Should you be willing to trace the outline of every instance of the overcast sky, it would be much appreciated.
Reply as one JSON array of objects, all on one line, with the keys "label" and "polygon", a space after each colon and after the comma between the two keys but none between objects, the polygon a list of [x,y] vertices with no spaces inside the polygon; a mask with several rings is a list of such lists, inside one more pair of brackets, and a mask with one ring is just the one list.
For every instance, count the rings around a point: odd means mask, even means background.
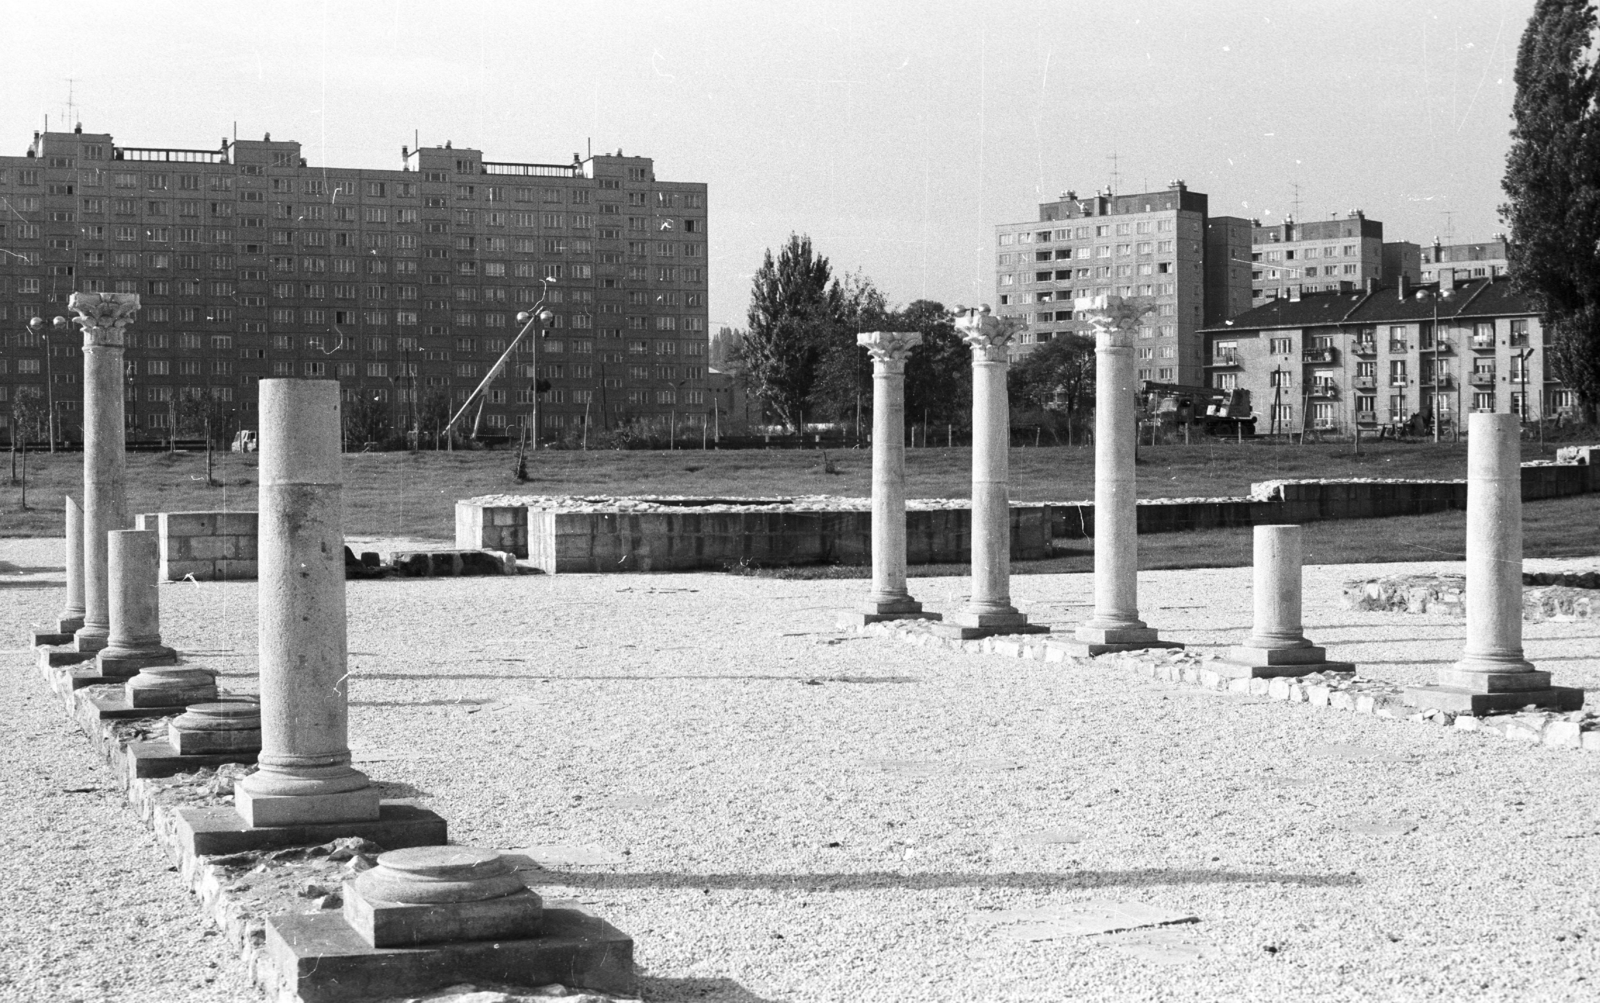
[{"label": "overcast sky", "polygon": [[924,297],[955,305],[992,299],[992,225],[1035,218],[1037,202],[1067,189],[1139,192],[1181,178],[1210,196],[1211,212],[1280,221],[1286,213],[1312,220],[1358,207],[1385,224],[1386,240],[1485,239],[1497,231],[1516,47],[1533,0],[1246,2],[1238,0],[1018,3],[725,3],[215,3],[9,2],[0,73],[0,151],[21,155],[34,130],[65,123],[69,83],[85,130],[111,133],[122,146],[215,147],[224,136],[299,140],[311,165],[398,168],[401,144],[472,146],[494,160],[561,162],[591,146],[654,157],[658,178],[709,184],[710,324],[743,326],[750,278],[764,249],[806,232],[839,271],[863,271],[897,304]]}]

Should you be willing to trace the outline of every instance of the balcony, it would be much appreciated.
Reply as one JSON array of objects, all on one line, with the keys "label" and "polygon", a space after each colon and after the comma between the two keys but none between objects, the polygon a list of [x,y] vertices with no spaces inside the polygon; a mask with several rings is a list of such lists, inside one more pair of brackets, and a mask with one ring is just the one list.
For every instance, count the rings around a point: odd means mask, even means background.
[{"label": "balcony", "polygon": [[1372,356],[1377,354],[1377,346],[1376,342],[1368,340],[1356,341],[1352,346],[1352,350],[1356,355],[1363,356]]},{"label": "balcony", "polygon": [[1371,411],[1359,411],[1355,413],[1355,421],[1361,425],[1375,425],[1377,422],[1377,416],[1375,412]]},{"label": "balcony", "polygon": [[1212,360],[1210,364],[1215,367],[1234,367],[1242,365],[1236,350],[1218,350],[1214,352]]},{"label": "balcony", "polygon": [[1471,348],[1474,350],[1493,350],[1495,347],[1495,339],[1493,335],[1481,335],[1475,334],[1471,336]]},{"label": "balcony", "polygon": [[1394,387],[1405,387],[1409,385],[1409,377],[1405,374],[1392,374],[1389,378],[1389,386]]},{"label": "balcony", "polygon": [[1373,376],[1358,376],[1353,379],[1353,385],[1355,389],[1372,391],[1377,388],[1377,378]]},{"label": "balcony", "polygon": [[1455,385],[1453,377],[1447,373],[1442,373],[1435,376],[1425,376],[1422,382],[1425,385],[1432,386],[1438,389],[1448,389]]},{"label": "balcony", "polygon": [[1391,340],[1389,343],[1389,354],[1405,354],[1410,350],[1407,342],[1403,340]]},{"label": "balcony", "polygon": [[1426,345],[1419,345],[1419,351],[1426,353],[1449,354],[1454,351],[1453,343],[1447,338],[1439,338]]},{"label": "balcony", "polygon": [[1322,347],[1303,350],[1302,355],[1302,362],[1307,364],[1316,363],[1333,363],[1336,358],[1336,350],[1330,347]]},{"label": "balcony", "polygon": [[1309,395],[1313,397],[1334,398],[1338,397],[1339,387],[1331,381],[1314,381],[1309,386]]},{"label": "balcony", "polygon": [[1493,385],[1496,381],[1496,369],[1492,367],[1475,367],[1471,373],[1469,378],[1469,382],[1474,385]]}]

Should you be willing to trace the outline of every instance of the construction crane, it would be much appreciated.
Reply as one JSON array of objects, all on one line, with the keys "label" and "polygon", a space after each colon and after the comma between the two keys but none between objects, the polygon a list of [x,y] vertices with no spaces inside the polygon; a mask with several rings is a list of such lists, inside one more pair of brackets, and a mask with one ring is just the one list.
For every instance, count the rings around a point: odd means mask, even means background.
[{"label": "construction crane", "polygon": [[1227,389],[1156,382],[1146,380],[1139,383],[1139,403],[1142,418],[1164,424],[1193,426],[1209,434],[1233,437],[1254,435],[1256,419],[1251,409],[1249,391],[1237,388]]}]

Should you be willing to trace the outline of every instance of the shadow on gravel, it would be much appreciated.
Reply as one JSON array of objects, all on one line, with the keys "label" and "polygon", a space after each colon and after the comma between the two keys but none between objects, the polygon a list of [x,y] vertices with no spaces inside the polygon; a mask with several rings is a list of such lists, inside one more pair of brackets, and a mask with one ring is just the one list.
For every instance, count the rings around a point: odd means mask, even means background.
[{"label": "shadow on gravel", "polygon": [[[432,679],[451,680],[537,680],[554,682],[583,681],[655,681],[700,680],[796,682],[885,683],[914,683],[920,681],[916,677],[855,675],[851,676],[810,676],[746,674],[742,675],[692,674],[632,675],[623,674],[582,676],[496,673],[370,673],[351,671],[351,678],[366,681],[412,681]],[[457,701],[438,701],[442,703],[453,703]]]},{"label": "shadow on gravel", "polygon": [[1191,869],[1183,870],[1138,869],[1121,871],[966,873],[901,873],[881,871],[854,873],[786,874],[690,874],[663,872],[609,873],[539,870],[540,883],[571,887],[748,890],[823,892],[875,889],[919,890],[953,888],[1092,889],[1115,887],[1199,884],[1290,884],[1309,887],[1336,887],[1360,885],[1363,881],[1353,874],[1294,874]]},{"label": "shadow on gravel", "polygon": [[56,590],[62,587],[60,582],[8,582],[0,581],[0,590],[42,590],[51,589]]},{"label": "shadow on gravel", "polygon": [[781,1003],[775,999],[756,995],[729,978],[656,978],[641,976],[638,981],[640,992],[643,998],[664,1003],[681,1003],[686,1000],[698,1003]]},{"label": "shadow on gravel", "polygon": [[354,707],[411,707],[434,706],[458,706],[470,708],[477,708],[496,701],[490,698],[461,698],[457,699],[377,701],[350,700],[348,706]]}]

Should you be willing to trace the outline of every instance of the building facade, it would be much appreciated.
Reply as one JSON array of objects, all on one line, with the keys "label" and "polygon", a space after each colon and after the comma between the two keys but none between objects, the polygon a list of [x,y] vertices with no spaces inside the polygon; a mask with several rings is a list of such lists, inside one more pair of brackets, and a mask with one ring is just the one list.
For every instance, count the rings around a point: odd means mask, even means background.
[{"label": "building facade", "polygon": [[1020,319],[1024,326],[1014,350],[1021,354],[1063,332],[1087,332],[1087,323],[1075,315],[1074,300],[1103,294],[1153,298],[1157,310],[1146,318],[1135,344],[1139,378],[1193,384],[1205,374],[1200,332],[1204,323],[1206,294],[1207,196],[1175,180],[1166,190],[1128,195],[1104,192],[1082,199],[1069,190],[1059,200],[1041,204],[1037,221],[999,225],[996,229],[996,309],[999,314]]},{"label": "building facade", "polygon": [[[404,151],[400,169],[310,167],[294,141],[225,141],[215,150],[136,148],[81,131],[36,134],[25,155],[0,159],[0,417],[10,426],[11,401],[53,399],[59,437],[81,437],[81,335],[48,330],[74,290],[139,293],[142,307],[127,332],[129,438],[167,436],[179,397],[198,394],[226,409],[240,428],[255,428],[258,380],[286,376],[338,379],[348,402],[388,413],[396,430],[417,426],[421,414],[455,409],[483,379],[520,328],[514,316],[544,298],[553,318],[536,351],[515,353],[472,421],[485,435],[513,434],[531,413],[535,378],[551,382],[539,405],[542,436],[668,416],[697,423],[711,407],[706,391],[707,190],[705,184],[660,181],[650,157],[599,155],[562,164],[493,162],[479,150],[436,147]],[[46,319],[43,336],[28,329],[32,317]]]},{"label": "building facade", "polygon": [[1408,242],[1384,243],[1382,221],[1367,219],[1362,210],[1352,210],[1345,218],[1305,222],[1290,221],[1265,227],[1256,222],[1252,229],[1252,304],[1258,305],[1273,298],[1286,298],[1295,293],[1329,292],[1361,288],[1370,280],[1394,282],[1402,275],[1414,283],[1420,279],[1420,247]]},{"label": "building facade", "polygon": [[1260,433],[1315,429],[1347,434],[1355,429],[1397,425],[1437,415],[1442,431],[1458,425],[1462,415],[1477,411],[1516,413],[1535,420],[1574,412],[1575,395],[1556,380],[1547,367],[1548,345],[1535,308],[1505,277],[1457,279],[1458,272],[1444,268],[1437,283],[1418,287],[1403,278],[1396,286],[1380,286],[1374,278],[1362,291],[1322,292],[1281,297],[1206,330],[1211,386],[1248,389]]},{"label": "building facade", "polygon": [[1508,261],[1506,241],[1503,235],[1496,234],[1490,241],[1480,243],[1443,245],[1436,238],[1431,245],[1421,249],[1421,280],[1428,282],[1435,281],[1440,265],[1452,269],[1458,277],[1478,278],[1508,275]]}]

